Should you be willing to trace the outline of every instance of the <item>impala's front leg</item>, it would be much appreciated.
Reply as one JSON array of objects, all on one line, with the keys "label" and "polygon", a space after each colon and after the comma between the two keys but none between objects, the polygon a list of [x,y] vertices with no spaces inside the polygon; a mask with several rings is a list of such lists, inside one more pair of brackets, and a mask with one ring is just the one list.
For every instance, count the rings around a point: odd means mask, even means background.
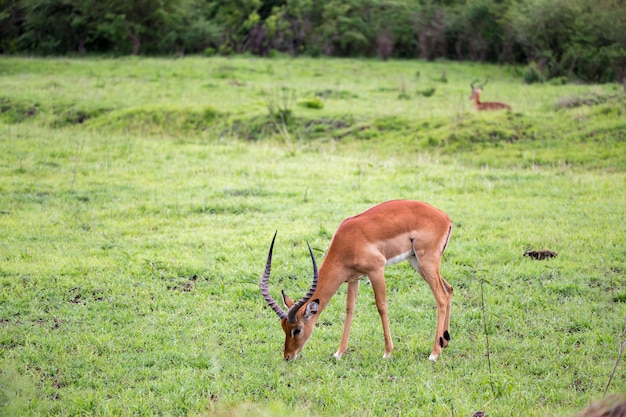
[{"label": "impala's front leg", "polygon": [[372,285],[378,310],[382,323],[385,342],[385,352],[383,356],[385,359],[389,358],[393,349],[393,344],[389,324],[386,297],[386,284],[384,278],[384,269],[379,270],[369,275],[370,281]]},{"label": "impala's front leg", "polygon": [[346,352],[348,345],[349,335],[351,324],[353,319],[357,295],[358,295],[359,284],[359,280],[349,281],[347,292],[346,312],[346,316],[343,333],[340,345],[337,351],[334,355],[338,360]]}]

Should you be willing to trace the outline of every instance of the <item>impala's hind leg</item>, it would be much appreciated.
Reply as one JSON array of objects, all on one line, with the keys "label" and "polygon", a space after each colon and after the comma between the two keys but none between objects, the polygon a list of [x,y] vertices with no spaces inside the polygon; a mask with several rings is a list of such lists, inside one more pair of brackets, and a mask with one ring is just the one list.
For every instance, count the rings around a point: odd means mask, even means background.
[{"label": "impala's hind leg", "polygon": [[442,348],[446,347],[451,339],[449,331],[450,313],[453,289],[439,273],[440,256],[434,255],[423,255],[419,258],[410,256],[409,261],[412,265],[424,279],[428,283],[435,298],[437,307],[437,323],[436,327],[434,347],[429,359],[435,361],[441,352]]},{"label": "impala's hind leg", "polygon": [[[450,326],[450,318],[451,308],[452,302],[453,288],[439,273],[439,277],[443,285],[446,290],[450,295],[450,301],[447,306],[444,325],[445,330],[444,333],[444,339],[448,342],[452,339],[449,332]],[[446,345],[447,347],[447,342]]]}]

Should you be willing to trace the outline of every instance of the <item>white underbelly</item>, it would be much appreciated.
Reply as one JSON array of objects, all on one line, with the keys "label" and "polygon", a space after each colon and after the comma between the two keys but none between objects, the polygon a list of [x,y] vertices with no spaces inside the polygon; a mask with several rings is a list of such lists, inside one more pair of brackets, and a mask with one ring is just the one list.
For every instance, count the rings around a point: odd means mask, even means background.
[{"label": "white underbelly", "polygon": [[387,260],[385,264],[386,266],[389,265],[395,264],[403,261],[413,255],[413,250],[409,250],[409,251],[388,259]]}]

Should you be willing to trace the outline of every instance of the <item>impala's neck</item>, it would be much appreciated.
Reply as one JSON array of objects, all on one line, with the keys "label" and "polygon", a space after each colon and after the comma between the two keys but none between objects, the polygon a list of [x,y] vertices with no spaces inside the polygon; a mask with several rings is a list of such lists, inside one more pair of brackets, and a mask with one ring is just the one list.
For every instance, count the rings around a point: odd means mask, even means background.
[{"label": "impala's neck", "polygon": [[317,290],[311,295],[311,300],[319,300],[318,314],[315,317],[317,318],[329,302],[331,298],[335,295],[339,288],[347,279],[341,272],[332,267],[330,262],[323,262],[319,269]]},{"label": "impala's neck", "polygon": [[477,109],[481,107],[480,97],[480,93],[478,92],[474,92],[473,95],[474,102]]}]

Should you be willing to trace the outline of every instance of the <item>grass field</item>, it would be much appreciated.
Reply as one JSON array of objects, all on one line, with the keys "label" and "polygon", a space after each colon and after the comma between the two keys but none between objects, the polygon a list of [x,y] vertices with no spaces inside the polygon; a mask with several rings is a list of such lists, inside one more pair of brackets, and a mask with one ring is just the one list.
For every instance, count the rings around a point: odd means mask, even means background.
[{"label": "grass field", "polygon": [[[616,364],[626,322],[626,98],[620,85],[523,85],[522,69],[447,62],[236,58],[164,59],[52,59],[2,58],[0,71],[0,414],[27,416],[235,415],[240,416],[470,416],[479,409],[491,416],[567,416],[602,396]],[[433,296],[408,263],[388,267],[386,274],[392,335],[396,348],[390,360],[383,360],[383,335],[370,284],[362,282],[348,353],[339,361],[332,358],[341,337],[345,304],[345,287],[330,301],[300,359],[290,364],[281,361],[284,336],[275,314],[267,308],[257,289],[271,237],[278,230],[270,290],[278,300],[281,287],[297,298],[310,284],[311,268],[305,241],[309,241],[320,262],[339,221],[376,203],[393,198],[422,199],[448,212],[456,227],[442,263],[442,273],[455,289],[451,326],[452,342],[435,364],[428,361],[437,316]],[[482,99],[509,102],[513,112],[477,114],[468,100],[470,81],[489,78]],[[626,392],[626,367],[619,360],[607,392]],[[556,250],[558,257],[538,262],[521,255],[528,249]]]}]

